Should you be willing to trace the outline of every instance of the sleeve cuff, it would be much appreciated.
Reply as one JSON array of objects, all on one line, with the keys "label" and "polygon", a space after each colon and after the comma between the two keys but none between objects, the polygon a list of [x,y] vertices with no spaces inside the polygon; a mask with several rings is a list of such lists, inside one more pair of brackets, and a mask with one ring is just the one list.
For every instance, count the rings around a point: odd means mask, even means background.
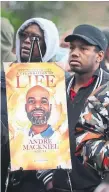
[{"label": "sleeve cuff", "polygon": [[54,173],[49,173],[48,175],[43,178],[43,181],[44,185],[45,185],[52,180],[53,174]]},{"label": "sleeve cuff", "polygon": [[37,171],[36,175],[37,179],[42,180],[45,186],[50,180],[51,182],[53,175],[53,170],[39,170],[41,171]]}]

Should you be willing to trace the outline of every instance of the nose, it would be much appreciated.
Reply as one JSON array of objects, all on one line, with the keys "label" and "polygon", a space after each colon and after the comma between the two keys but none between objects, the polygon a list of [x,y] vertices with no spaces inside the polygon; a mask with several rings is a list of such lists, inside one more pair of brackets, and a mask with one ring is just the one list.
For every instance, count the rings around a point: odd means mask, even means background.
[{"label": "nose", "polygon": [[76,49],[71,50],[71,54],[69,54],[73,57],[78,57],[80,53],[79,49],[78,48],[74,48]]},{"label": "nose", "polygon": [[36,102],[35,104],[35,108],[38,108],[36,109],[41,108],[41,103],[40,102]]},{"label": "nose", "polygon": [[30,44],[31,43],[29,35],[24,41],[26,43]]}]

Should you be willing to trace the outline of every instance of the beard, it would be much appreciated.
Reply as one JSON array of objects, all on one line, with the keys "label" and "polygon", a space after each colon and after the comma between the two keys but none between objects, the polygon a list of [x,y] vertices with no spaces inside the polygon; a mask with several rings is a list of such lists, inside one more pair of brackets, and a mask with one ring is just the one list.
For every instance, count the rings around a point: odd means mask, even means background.
[{"label": "beard", "polygon": [[[50,116],[51,112],[49,111],[50,112],[45,112],[44,110],[40,109],[36,110],[34,110],[30,112],[27,112],[27,116],[30,121],[31,121],[32,125],[36,125],[36,126],[40,125],[44,125],[48,123],[47,122]],[[35,116],[33,115],[35,111],[36,112],[40,110],[42,112],[43,112],[43,116]]]}]

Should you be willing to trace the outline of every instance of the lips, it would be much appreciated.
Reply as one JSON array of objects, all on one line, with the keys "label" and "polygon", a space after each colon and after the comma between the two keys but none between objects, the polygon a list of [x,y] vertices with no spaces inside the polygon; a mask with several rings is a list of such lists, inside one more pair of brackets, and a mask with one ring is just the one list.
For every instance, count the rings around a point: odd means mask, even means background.
[{"label": "lips", "polygon": [[74,66],[79,65],[82,64],[77,60],[71,60],[70,63],[70,65],[76,65]]},{"label": "lips", "polygon": [[43,116],[44,114],[45,113],[41,110],[36,110],[38,111],[34,111],[32,115],[35,116]]},{"label": "lips", "polygon": [[26,46],[22,46],[22,54],[25,55],[29,55],[30,53],[30,48]]}]

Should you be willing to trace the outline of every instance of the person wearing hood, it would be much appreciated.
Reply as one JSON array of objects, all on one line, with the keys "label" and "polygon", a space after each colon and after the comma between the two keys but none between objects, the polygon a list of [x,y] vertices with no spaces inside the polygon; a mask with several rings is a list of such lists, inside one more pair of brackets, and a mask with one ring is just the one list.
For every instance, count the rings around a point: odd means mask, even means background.
[{"label": "person wearing hood", "polygon": [[[39,39],[40,47],[42,55],[39,54],[39,50],[37,46],[37,43],[35,41],[33,53],[31,58],[31,62],[40,62],[42,59],[42,62],[54,62],[56,53],[59,46],[59,36],[58,31],[55,25],[52,21],[46,19],[40,18],[31,18],[23,23],[18,30],[16,34],[16,55],[17,59],[16,63],[20,62],[24,63],[29,61],[31,42],[34,37]],[[13,172],[10,176],[12,182],[9,181],[9,183],[7,191],[13,192],[11,191],[18,192],[16,191],[22,192],[26,191],[27,192],[31,190],[32,192],[36,191],[38,192],[42,187],[43,189],[43,182],[38,180],[36,177],[36,171],[21,171],[19,175],[19,171],[14,175],[16,176],[13,176]],[[1,108],[1,118],[2,126],[3,131],[5,125],[6,132],[5,132],[7,137],[8,133],[8,126],[7,115],[6,94],[4,71],[1,75],[1,103],[2,103]],[[2,173],[7,172],[8,167],[9,163],[9,149],[8,152],[2,154],[2,158],[7,160],[8,161],[3,169]],[[3,187],[2,191],[4,192],[5,184],[3,179],[2,185]],[[8,146],[8,143],[6,139],[5,145]],[[45,176],[47,175],[44,172]],[[4,118],[5,115],[5,120]],[[6,178],[6,173],[5,175]]]},{"label": "person wearing hood", "polygon": [[[59,34],[57,29],[54,23],[53,22],[46,19],[40,18],[33,18],[24,22],[20,28],[18,29],[16,37],[16,51],[17,61],[20,62],[28,62],[30,54],[31,41],[33,37],[38,38],[40,43],[41,52],[41,56],[39,53],[39,50],[37,46],[37,43],[35,43],[33,54],[31,60],[31,62],[40,62],[42,59],[42,62],[57,62],[59,66],[65,70],[66,71],[65,76],[67,78],[71,77],[69,71],[68,73],[64,65],[64,60],[60,60],[62,59],[59,57],[57,57],[57,51],[60,52],[59,41]],[[52,35],[53,34],[55,35]]]},{"label": "person wearing hood", "polygon": [[[39,38],[40,46],[42,54],[42,62],[50,62],[55,61],[55,58],[56,52],[59,46],[59,36],[58,31],[55,25],[52,21],[46,19],[40,18],[33,18],[24,22],[18,30],[16,36],[16,50],[17,62],[28,62],[30,50],[32,37],[37,37]],[[35,44],[33,54],[32,59],[31,57],[31,62],[40,62],[40,57],[38,48],[36,42]]]},{"label": "person wearing hood", "polygon": [[3,69],[3,62],[12,62],[16,60],[16,55],[12,52],[14,41],[13,43],[14,39],[14,29],[12,25],[11,24],[8,19],[2,17],[1,20],[1,69]]}]

